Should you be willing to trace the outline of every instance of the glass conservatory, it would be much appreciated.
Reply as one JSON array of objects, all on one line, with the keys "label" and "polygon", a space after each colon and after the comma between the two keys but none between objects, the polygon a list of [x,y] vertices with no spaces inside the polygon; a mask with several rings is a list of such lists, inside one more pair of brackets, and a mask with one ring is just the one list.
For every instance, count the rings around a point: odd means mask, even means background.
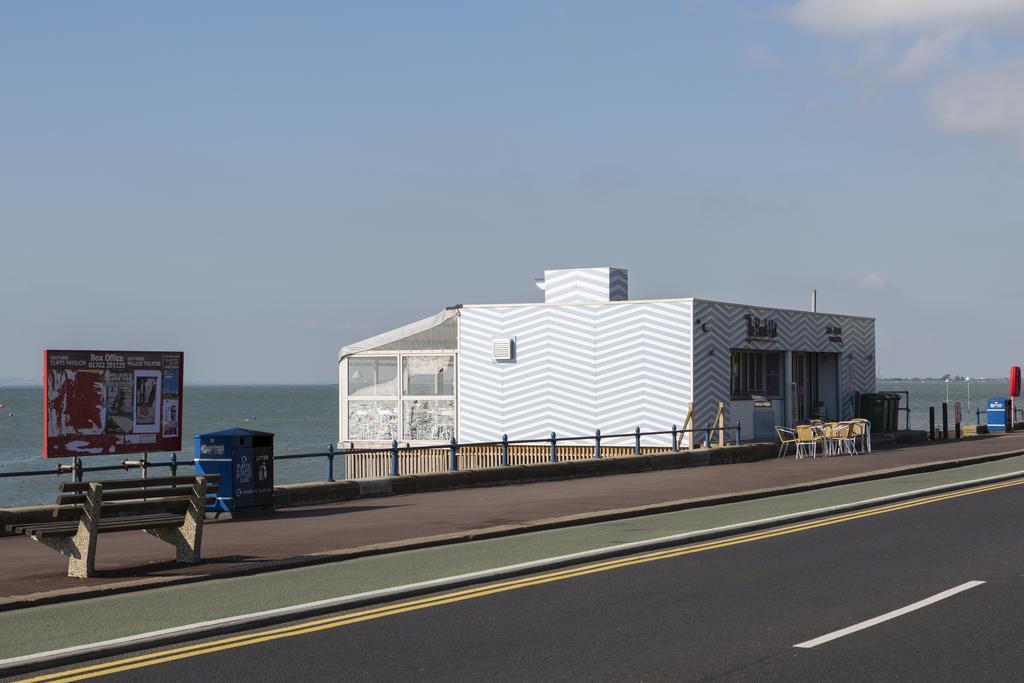
[{"label": "glass conservatory", "polygon": [[456,318],[454,310],[446,310],[437,315],[343,348],[339,355],[339,414],[341,441],[364,445],[389,444],[393,440],[414,443],[445,443],[455,435],[456,413]]}]

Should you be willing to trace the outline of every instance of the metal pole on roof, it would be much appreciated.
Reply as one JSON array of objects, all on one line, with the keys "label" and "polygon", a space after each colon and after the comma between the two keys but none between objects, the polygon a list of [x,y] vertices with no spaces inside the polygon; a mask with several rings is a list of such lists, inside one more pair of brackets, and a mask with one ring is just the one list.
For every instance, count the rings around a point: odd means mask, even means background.
[{"label": "metal pole on roof", "polygon": [[817,293],[816,289],[812,289],[811,300],[811,312],[817,312]]}]

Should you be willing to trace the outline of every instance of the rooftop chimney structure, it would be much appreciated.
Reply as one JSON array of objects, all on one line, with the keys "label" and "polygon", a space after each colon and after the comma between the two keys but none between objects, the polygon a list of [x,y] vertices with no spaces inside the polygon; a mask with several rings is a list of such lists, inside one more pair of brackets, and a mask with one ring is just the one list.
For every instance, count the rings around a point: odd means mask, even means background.
[{"label": "rooftop chimney structure", "polygon": [[580,268],[545,270],[543,279],[537,281],[538,287],[544,291],[546,304],[598,303],[628,300],[628,274],[626,269],[607,267]]}]

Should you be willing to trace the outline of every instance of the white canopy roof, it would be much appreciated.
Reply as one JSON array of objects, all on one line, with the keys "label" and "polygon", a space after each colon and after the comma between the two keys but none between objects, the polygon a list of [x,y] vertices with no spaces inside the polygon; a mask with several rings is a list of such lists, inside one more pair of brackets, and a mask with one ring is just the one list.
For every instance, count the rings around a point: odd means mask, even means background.
[{"label": "white canopy roof", "polygon": [[338,357],[339,362],[345,357],[362,352],[373,350],[414,350],[418,349],[433,350],[454,350],[457,344],[454,319],[458,316],[458,309],[453,307],[444,310],[432,316],[345,346],[340,349]]}]

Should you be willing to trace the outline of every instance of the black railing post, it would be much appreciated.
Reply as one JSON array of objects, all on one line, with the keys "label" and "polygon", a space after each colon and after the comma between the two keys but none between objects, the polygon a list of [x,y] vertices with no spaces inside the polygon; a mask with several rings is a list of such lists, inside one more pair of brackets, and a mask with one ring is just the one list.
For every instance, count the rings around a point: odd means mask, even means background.
[{"label": "black railing post", "polygon": [[674,423],[671,427],[671,451],[674,452],[678,450],[678,440],[677,427]]},{"label": "black railing post", "polygon": [[555,432],[553,431],[550,436],[550,455],[549,460],[553,463],[558,461],[557,454],[557,437]]},{"label": "black railing post", "polygon": [[169,467],[171,477],[176,476],[178,466],[176,453],[172,453],[170,457]]},{"label": "black railing post", "polygon": [[949,436],[948,413],[948,405],[945,401],[942,404],[942,432],[944,440],[948,440]]},{"label": "black railing post", "polygon": [[454,436],[450,438],[449,447],[449,469],[453,472],[458,470],[457,442]]},{"label": "black railing post", "polygon": [[976,426],[980,426],[980,408],[976,408]]},{"label": "black railing post", "polygon": [[736,427],[735,444],[736,446],[740,445],[741,423],[738,419]]},{"label": "black railing post", "polygon": [[501,466],[509,466],[508,439],[507,434],[502,434],[501,459]]},{"label": "black railing post", "polygon": [[391,463],[390,472],[391,476],[399,476],[399,457],[398,444],[396,439],[393,439],[391,447]]},{"label": "black railing post", "polygon": [[711,425],[710,421],[706,421],[705,426],[705,430],[706,434],[705,437],[705,448],[711,448]]},{"label": "black railing post", "polygon": [[594,458],[599,460],[601,457],[601,434],[600,429],[595,429],[595,435]]},{"label": "black railing post", "polygon": [[641,455],[641,431],[640,426],[637,426],[635,430],[635,446],[634,451],[635,455]]},{"label": "black railing post", "polygon": [[327,462],[327,481],[331,482],[335,481],[334,476],[334,445],[329,443],[328,447]]},{"label": "black railing post", "polygon": [[935,410],[934,406],[929,406],[929,440],[935,440]]},{"label": "black railing post", "polygon": [[83,478],[83,465],[82,461],[80,457],[74,457],[73,468],[74,481],[78,483],[82,482]]}]

